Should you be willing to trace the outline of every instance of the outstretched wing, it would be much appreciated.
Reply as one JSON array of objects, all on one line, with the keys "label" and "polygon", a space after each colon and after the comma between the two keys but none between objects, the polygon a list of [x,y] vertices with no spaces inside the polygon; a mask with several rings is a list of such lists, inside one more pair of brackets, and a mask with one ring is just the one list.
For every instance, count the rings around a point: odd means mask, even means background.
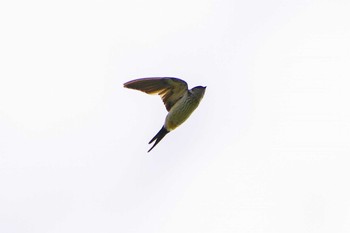
[{"label": "outstretched wing", "polygon": [[180,79],[171,77],[164,77],[162,78],[143,78],[130,81],[125,83],[124,87],[128,88],[142,91],[149,94],[156,94],[160,95],[168,112],[172,107],[188,90],[188,86],[186,82]]}]

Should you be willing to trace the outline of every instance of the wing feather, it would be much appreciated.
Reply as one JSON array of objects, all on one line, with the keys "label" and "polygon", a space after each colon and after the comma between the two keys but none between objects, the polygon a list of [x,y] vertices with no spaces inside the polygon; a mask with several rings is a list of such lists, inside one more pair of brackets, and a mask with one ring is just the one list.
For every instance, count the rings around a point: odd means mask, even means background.
[{"label": "wing feather", "polygon": [[148,94],[156,94],[160,95],[168,112],[172,107],[188,90],[188,86],[186,82],[180,79],[171,77],[164,77],[162,78],[143,78],[130,81],[125,83],[124,87],[132,89],[139,90]]}]

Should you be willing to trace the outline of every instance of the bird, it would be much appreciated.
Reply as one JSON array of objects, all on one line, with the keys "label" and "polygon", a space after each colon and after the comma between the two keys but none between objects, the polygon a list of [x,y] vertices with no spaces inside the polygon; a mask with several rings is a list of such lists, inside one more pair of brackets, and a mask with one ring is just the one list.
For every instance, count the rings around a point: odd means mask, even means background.
[{"label": "bird", "polygon": [[148,78],[142,78],[129,81],[123,84],[125,88],[127,88],[141,91],[150,94],[158,94],[161,98],[168,112],[163,125],[159,132],[149,141],[149,144],[155,142],[151,148],[147,151],[149,152],[171,131],[180,126],[183,122],[187,120],[192,113],[198,106],[205,94],[206,86],[197,86],[189,90],[186,81],[173,77],[150,77]]}]

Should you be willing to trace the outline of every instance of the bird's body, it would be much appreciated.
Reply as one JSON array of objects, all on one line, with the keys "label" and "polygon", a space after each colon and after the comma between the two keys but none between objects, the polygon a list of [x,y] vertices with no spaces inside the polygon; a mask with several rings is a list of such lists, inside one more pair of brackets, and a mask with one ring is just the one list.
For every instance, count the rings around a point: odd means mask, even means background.
[{"label": "bird's body", "polygon": [[169,130],[173,130],[177,127],[181,125],[184,121],[186,121],[193,111],[198,107],[200,100],[200,99],[194,96],[188,90],[181,99],[179,99],[177,103],[171,109],[166,117],[165,124],[164,124],[166,129]]},{"label": "bird's body", "polygon": [[206,87],[198,86],[193,88],[189,90],[186,82],[180,79],[176,78],[143,78],[130,81],[124,84],[124,87],[139,90],[145,92],[149,94],[157,94],[161,96],[168,112],[168,114],[166,117],[165,122],[161,129],[157,134],[149,143],[156,141],[155,143],[148,152],[152,150],[166,134],[173,130],[183,123],[192,113],[198,106],[205,92]]}]

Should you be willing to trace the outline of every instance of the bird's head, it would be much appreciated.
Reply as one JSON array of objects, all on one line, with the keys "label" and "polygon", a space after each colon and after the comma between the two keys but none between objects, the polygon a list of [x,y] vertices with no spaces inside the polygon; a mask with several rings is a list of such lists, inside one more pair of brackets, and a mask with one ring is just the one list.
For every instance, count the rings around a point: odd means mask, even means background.
[{"label": "bird's head", "polygon": [[198,97],[200,99],[202,99],[204,95],[206,88],[206,86],[202,87],[204,86],[197,86],[191,89],[191,93]]}]

